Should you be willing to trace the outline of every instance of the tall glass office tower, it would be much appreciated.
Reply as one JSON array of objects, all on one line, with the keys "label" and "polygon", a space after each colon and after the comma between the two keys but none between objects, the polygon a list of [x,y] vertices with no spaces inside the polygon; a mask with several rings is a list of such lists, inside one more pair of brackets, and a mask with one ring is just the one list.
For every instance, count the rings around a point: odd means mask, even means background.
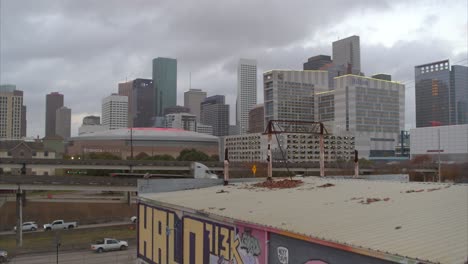
[{"label": "tall glass office tower", "polygon": [[177,98],[177,60],[175,59],[158,57],[158,58],[153,59],[153,72],[152,72],[154,91],[154,116],[159,117],[163,116],[163,110],[167,107],[176,106]]}]

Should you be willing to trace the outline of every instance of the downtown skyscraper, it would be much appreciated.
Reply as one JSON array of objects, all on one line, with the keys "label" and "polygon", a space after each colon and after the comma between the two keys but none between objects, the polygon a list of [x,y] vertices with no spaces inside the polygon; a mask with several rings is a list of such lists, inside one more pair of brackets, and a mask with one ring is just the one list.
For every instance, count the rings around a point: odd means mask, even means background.
[{"label": "downtown skyscraper", "polygon": [[127,128],[128,122],[128,96],[121,96],[117,94],[113,94],[104,98],[102,101],[102,125],[106,126],[110,129]]},{"label": "downtown skyscraper", "polygon": [[225,136],[229,135],[229,105],[225,104],[225,95],[214,95],[206,98],[201,104],[201,124],[212,126],[214,136]]},{"label": "downtown skyscraper", "polygon": [[249,123],[249,112],[257,103],[257,64],[256,60],[250,59],[240,59],[238,64],[237,73],[238,74],[237,79],[237,90],[236,113],[236,124],[239,134],[245,134],[249,129],[248,125]]},{"label": "downtown skyscraper", "polygon": [[147,79],[137,78],[137,79],[122,83],[119,83],[118,86],[119,95],[128,97],[128,127],[152,127],[153,123],[154,100],[154,91],[153,80]]},{"label": "downtown skyscraper", "polygon": [[56,129],[55,133],[56,135],[61,137],[64,139],[69,139],[71,134],[71,109],[66,107],[60,107],[60,108],[56,110],[56,123],[55,125]]},{"label": "downtown skyscraper", "polygon": [[153,67],[152,72],[154,92],[154,117],[159,117],[163,116],[163,112],[165,108],[177,105],[177,60],[175,59],[158,57],[158,58],[153,59],[152,65]]},{"label": "downtown skyscraper", "polygon": [[422,127],[448,125],[468,124],[468,67],[459,65],[450,66],[449,59],[416,66],[415,67],[416,122],[416,127]]},{"label": "downtown skyscraper", "polygon": [[185,92],[184,95],[184,106],[190,109],[190,113],[191,113],[196,116],[197,122],[201,121],[200,120],[201,107],[201,103],[206,99],[207,95],[208,94],[200,89],[189,89],[191,90]]},{"label": "downtown skyscraper", "polygon": [[46,109],[45,130],[45,137],[52,137],[56,135],[56,110],[64,106],[64,96],[61,94],[57,92],[53,92],[51,93],[46,95]]},{"label": "downtown skyscraper", "polygon": [[360,40],[359,36],[354,35],[343,39],[338,40],[332,43],[333,51],[333,63],[338,66],[343,66],[343,65],[347,68],[349,67],[348,71],[350,74],[353,70],[361,72],[360,47]]},{"label": "downtown skyscraper", "polygon": [[24,126],[26,122],[26,117],[25,112],[26,108],[23,104],[23,91],[17,90],[15,85],[0,85],[0,139],[18,139],[26,135]]}]

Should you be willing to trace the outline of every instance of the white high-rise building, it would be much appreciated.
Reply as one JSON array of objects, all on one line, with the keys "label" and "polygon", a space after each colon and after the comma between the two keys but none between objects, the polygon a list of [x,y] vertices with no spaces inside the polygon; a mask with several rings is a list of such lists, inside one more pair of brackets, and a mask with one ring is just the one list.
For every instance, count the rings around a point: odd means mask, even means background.
[{"label": "white high-rise building", "polygon": [[128,117],[128,96],[122,96],[115,94],[113,94],[104,98],[102,101],[102,125],[106,126],[110,129],[125,128],[127,127]]},{"label": "white high-rise building", "polygon": [[345,65],[345,66],[352,65],[350,70],[361,71],[360,50],[360,40],[359,36],[354,35],[340,40],[338,40],[332,43],[333,49],[333,63],[338,66]]},{"label": "white high-rise building", "polygon": [[16,90],[16,86],[12,85],[1,85],[0,88],[0,139],[17,139],[21,138],[22,115],[23,105],[23,91]]},{"label": "white high-rise building", "polygon": [[248,130],[248,124],[249,112],[257,103],[257,64],[256,60],[250,59],[240,59],[237,72],[238,72],[237,98],[236,107],[236,124],[239,130],[239,134],[245,134]]},{"label": "white high-rise building", "polygon": [[334,122],[336,131],[348,131],[354,134],[356,139],[356,148],[359,152],[359,157],[374,157],[393,156],[400,135],[400,131],[404,129],[405,113],[405,86],[397,82],[365,77],[354,75],[344,75],[334,79],[335,83],[334,98]]},{"label": "white high-rise building", "polygon": [[189,89],[191,90],[185,92],[184,95],[184,107],[186,107],[190,109],[190,113],[196,116],[196,118],[197,122],[200,122],[201,108],[201,103],[206,99],[207,95],[208,94],[200,89]]},{"label": "white high-rise building", "polygon": [[317,121],[317,117],[315,113],[315,93],[328,90],[328,71],[308,71],[286,70],[272,70],[263,73],[264,85],[264,98],[265,120],[264,125],[267,126],[270,120],[308,121]]}]

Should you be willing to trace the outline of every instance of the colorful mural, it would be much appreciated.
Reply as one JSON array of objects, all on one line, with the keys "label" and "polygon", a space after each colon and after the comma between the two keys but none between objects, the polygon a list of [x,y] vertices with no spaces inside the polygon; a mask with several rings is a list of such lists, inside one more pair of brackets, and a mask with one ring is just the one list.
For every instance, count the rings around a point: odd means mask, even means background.
[{"label": "colorful mural", "polygon": [[138,243],[138,256],[149,263],[186,264],[208,263],[217,264],[266,264],[266,232],[243,225],[231,225],[201,218],[182,212],[178,212],[146,205],[140,203],[139,208]]}]

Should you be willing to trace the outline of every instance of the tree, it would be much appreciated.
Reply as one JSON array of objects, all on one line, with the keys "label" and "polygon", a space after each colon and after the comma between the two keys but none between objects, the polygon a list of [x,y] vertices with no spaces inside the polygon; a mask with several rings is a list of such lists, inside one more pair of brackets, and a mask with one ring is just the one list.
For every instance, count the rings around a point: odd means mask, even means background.
[{"label": "tree", "polygon": [[432,159],[431,156],[427,155],[418,155],[412,159],[411,162],[414,165],[423,165],[432,163]]},{"label": "tree", "polygon": [[150,156],[144,152],[141,152],[137,155],[136,155],[135,159],[139,160],[143,160],[148,158]]},{"label": "tree", "polygon": [[147,160],[151,160],[168,161],[173,161],[176,159],[172,156],[167,154],[162,154],[164,155],[159,155],[149,156],[143,159]]},{"label": "tree", "polygon": [[111,153],[106,152],[100,153],[96,153],[92,152],[94,153],[89,153],[87,158],[89,159],[106,160],[121,160],[121,158],[120,157],[115,155]]},{"label": "tree", "polygon": [[219,155],[215,154],[214,154],[210,156],[210,161],[219,161]]},{"label": "tree", "polygon": [[181,151],[177,159],[177,160],[182,161],[207,161],[210,159],[208,155],[206,153],[199,151],[195,149],[185,149]]}]

